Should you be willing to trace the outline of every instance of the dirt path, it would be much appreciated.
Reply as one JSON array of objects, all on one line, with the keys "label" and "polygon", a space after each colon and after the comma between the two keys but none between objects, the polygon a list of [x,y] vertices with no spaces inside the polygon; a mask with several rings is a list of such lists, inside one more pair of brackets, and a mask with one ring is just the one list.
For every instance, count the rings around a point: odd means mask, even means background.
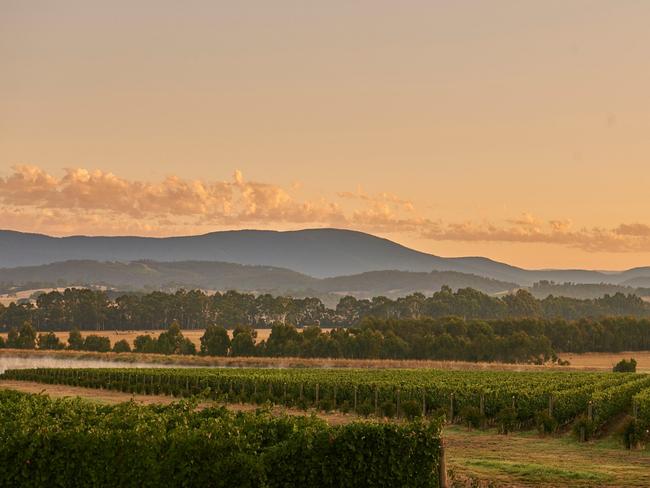
[{"label": "dirt path", "polygon": [[[447,426],[443,432],[446,448],[448,466],[457,482],[454,486],[529,487],[584,486],[607,487],[650,487],[650,451],[625,451],[614,436],[594,443],[578,444],[569,435],[540,438],[535,432],[524,432],[506,436],[500,435],[493,431],[470,431],[460,426]],[[144,404],[168,404],[177,400],[172,396],[130,394],[116,391],[18,381],[0,381],[0,387],[29,393],[46,394],[56,398],[76,396],[90,400],[112,404],[132,400]],[[338,413],[309,412],[277,406],[272,408],[272,412],[296,415],[316,415],[332,425],[344,424],[360,418],[355,415]],[[258,407],[248,404],[226,404],[227,408],[236,411],[253,411]]]}]

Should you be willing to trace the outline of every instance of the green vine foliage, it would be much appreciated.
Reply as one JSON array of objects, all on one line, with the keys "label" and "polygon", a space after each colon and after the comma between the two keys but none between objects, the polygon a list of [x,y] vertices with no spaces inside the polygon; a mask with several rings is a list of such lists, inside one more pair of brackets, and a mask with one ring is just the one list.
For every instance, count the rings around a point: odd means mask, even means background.
[{"label": "green vine foliage", "polygon": [[0,487],[50,487],[229,487],[269,488],[292,487],[419,487],[434,488],[439,486],[438,472],[441,448],[439,424],[435,422],[398,424],[363,422],[333,427],[314,417],[274,416],[263,410],[252,413],[232,413],[221,407],[198,410],[195,402],[182,401],[166,406],[142,406],[132,402],[111,406],[97,404],[78,399],[51,400],[47,397],[0,390]]},{"label": "green vine foliage", "polygon": [[650,440],[650,386],[635,395],[633,401],[636,408],[638,426],[637,426],[640,437],[646,440]]},{"label": "green vine foliage", "polygon": [[[192,368],[43,369],[7,370],[0,378],[106,389],[142,394],[163,394],[185,397],[202,395],[225,402],[241,402],[262,405],[268,403],[308,409],[351,411],[363,416],[376,414],[389,416],[412,417],[424,414],[428,418],[435,418],[441,412],[450,415],[452,404],[455,418],[466,409],[481,411],[481,417],[491,424],[498,423],[499,414],[508,408],[514,408],[516,415],[515,428],[533,428],[538,424],[538,412],[546,410],[559,426],[568,425],[592,406],[593,415],[599,426],[621,413],[631,412],[633,396],[650,386],[650,375],[628,373],[538,372],[407,370],[390,369],[364,370],[333,370],[314,368],[295,369],[215,368],[210,369]],[[649,409],[643,396],[639,396],[639,413]]]}]

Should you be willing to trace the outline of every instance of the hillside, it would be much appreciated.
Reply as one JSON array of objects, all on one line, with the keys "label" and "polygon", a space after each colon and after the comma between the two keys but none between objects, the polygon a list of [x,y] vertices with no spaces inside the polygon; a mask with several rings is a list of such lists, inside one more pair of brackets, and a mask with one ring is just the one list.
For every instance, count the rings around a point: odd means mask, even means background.
[{"label": "hillside", "polygon": [[650,287],[637,287],[624,285],[608,284],[604,283],[600,284],[552,283],[545,281],[535,283],[529,290],[536,298],[542,299],[548,297],[549,295],[580,299],[593,299],[602,297],[606,295],[614,295],[618,293],[635,295],[641,297],[646,297],[650,296]]},{"label": "hillside", "polygon": [[0,269],[0,283],[17,286],[36,284],[42,287],[49,286],[83,285],[102,286],[123,290],[174,288],[198,288],[219,290],[264,291],[279,293],[291,292],[298,295],[314,294],[347,293],[358,296],[374,296],[380,294],[391,296],[402,296],[417,291],[431,293],[446,285],[456,288],[471,287],[486,293],[498,293],[516,288],[517,284],[492,280],[474,275],[451,272],[437,272],[423,273],[396,271],[372,272],[325,279],[315,278],[283,268],[264,266],[253,266],[219,262],[193,261],[171,262],[137,261],[127,263],[119,262],[101,262],[85,260],[76,260],[37,266]]},{"label": "hillside", "polygon": [[209,261],[283,268],[317,278],[325,278],[388,270],[421,272],[448,271],[470,274],[526,286],[542,280],[597,284],[601,283],[620,284],[632,279],[638,282],[650,278],[650,268],[637,268],[623,272],[602,272],[586,270],[527,270],[481,257],[462,257],[446,258],[417,251],[388,240],[360,232],[336,229],[311,229],[285,232],[250,230],[216,232],[197,236],[158,238],[134,237],[95,237],[75,236],[58,238],[39,234],[29,234],[11,231],[0,231],[0,267],[9,268],[40,265],[72,260],[119,261],[124,262],[146,260],[162,262],[187,261]]}]

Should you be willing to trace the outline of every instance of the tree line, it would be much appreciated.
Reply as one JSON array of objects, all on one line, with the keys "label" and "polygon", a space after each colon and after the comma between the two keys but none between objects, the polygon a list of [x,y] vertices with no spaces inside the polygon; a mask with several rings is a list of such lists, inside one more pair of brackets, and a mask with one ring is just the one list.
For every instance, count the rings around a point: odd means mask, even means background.
[{"label": "tree line", "polygon": [[409,319],[380,319],[371,317],[363,319],[358,326],[325,330],[317,326],[307,326],[300,329],[290,324],[274,324],[267,340],[257,341],[256,331],[248,327],[235,327],[232,337],[222,325],[209,325],[200,339],[199,349],[183,334],[179,323],[175,321],[156,337],[146,334],[136,337],[133,347],[124,339],[111,346],[109,338],[94,334],[83,337],[77,329],[70,331],[66,346],[52,331],[37,334],[31,323],[26,322],[19,328],[11,328],[6,342],[0,339],[0,347],[28,349],[59,349],[125,352],[222,356],[300,357],[315,358],[450,360],[521,363],[543,363],[557,360],[560,352],[618,352],[624,350],[650,350],[650,319],[624,318],[609,318],[597,320],[581,319],[576,321],[540,319],[501,319],[489,321],[456,317]]},{"label": "tree line", "polygon": [[280,324],[292,324],[297,326],[352,327],[359,325],[366,318],[397,320],[457,316],[467,319],[500,320],[525,318],[578,320],[585,318],[620,317],[650,317],[650,305],[637,296],[618,293],[594,299],[580,299],[551,296],[539,300],[523,289],[497,298],[470,288],[453,291],[447,286],[429,296],[417,293],[393,300],[382,296],[369,299],[358,299],[351,296],[342,297],[334,308],[328,308],[317,298],[296,298],[266,294],[258,295],[233,291],[209,294],[199,290],[179,290],[173,293],[160,292],[115,294],[99,290],[69,288],[62,292],[54,291],[39,295],[34,302],[13,302],[6,306],[0,304],[0,331],[18,327],[29,320],[38,331],[105,330],[162,329],[176,320],[183,329],[203,329],[212,324],[232,329],[237,327],[268,328]]}]

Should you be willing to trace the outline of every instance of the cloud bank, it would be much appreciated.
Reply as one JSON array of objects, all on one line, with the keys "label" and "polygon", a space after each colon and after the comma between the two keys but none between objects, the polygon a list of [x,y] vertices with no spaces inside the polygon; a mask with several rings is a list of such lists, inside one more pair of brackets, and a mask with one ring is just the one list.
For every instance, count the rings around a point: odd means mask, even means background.
[{"label": "cloud bank", "polygon": [[360,188],[355,191],[341,191],[331,198],[305,199],[295,195],[300,185],[283,186],[247,180],[240,171],[235,171],[231,179],[226,181],[189,180],[172,175],[159,182],[134,181],[119,177],[109,172],[79,168],[66,169],[62,177],[56,177],[35,166],[15,165],[7,176],[0,176],[0,227],[61,235],[68,234],[107,234],[175,235],[210,231],[226,228],[256,227],[263,228],[322,226],[350,228],[371,232],[408,234],[436,241],[524,243],[550,244],[576,248],[590,252],[650,252],[650,225],[642,223],[622,223],[614,227],[576,227],[570,219],[541,220],[526,212],[516,218],[484,222],[469,221],[449,222],[421,215],[412,202],[391,193],[367,194]]}]

